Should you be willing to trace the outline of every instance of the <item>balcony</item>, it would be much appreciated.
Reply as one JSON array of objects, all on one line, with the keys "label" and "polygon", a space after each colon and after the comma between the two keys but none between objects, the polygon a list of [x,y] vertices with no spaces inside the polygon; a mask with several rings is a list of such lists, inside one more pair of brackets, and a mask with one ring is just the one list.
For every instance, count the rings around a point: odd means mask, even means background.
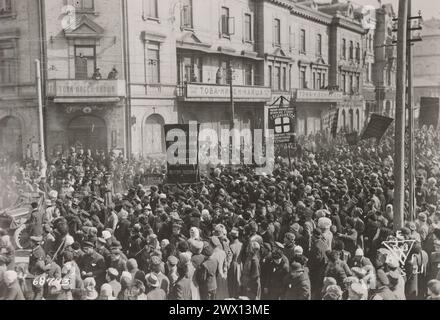
[{"label": "balcony", "polygon": [[[177,91],[179,100],[191,102],[230,102],[230,86],[228,85],[205,84],[201,83],[191,83],[180,86]],[[272,94],[271,88],[259,86],[247,86],[233,85],[233,91],[234,101],[239,102],[267,102],[271,100]]]},{"label": "balcony", "polygon": [[98,102],[96,103],[113,102],[119,102],[121,97],[126,97],[126,84],[124,80],[58,80],[49,80],[47,86],[47,97],[54,99],[54,102],[65,103]]}]

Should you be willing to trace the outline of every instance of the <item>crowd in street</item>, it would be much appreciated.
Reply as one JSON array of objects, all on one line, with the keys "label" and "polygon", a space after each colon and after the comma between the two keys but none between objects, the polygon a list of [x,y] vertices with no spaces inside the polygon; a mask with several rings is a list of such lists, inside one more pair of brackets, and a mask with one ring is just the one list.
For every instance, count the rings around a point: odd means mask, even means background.
[{"label": "crowd in street", "polygon": [[[341,141],[319,149],[298,148],[292,152],[291,167],[285,158],[277,157],[272,174],[256,175],[253,168],[216,166],[201,176],[200,183],[189,185],[148,185],[148,175],[154,173],[163,174],[166,170],[164,163],[144,160],[128,161],[120,156],[107,156],[73,148],[67,157],[60,156],[51,160],[45,177],[40,177],[39,170],[31,164],[4,169],[1,175],[1,201],[4,207],[13,204],[20,192],[39,192],[45,200],[43,210],[35,202],[28,220],[31,248],[28,269],[15,263],[15,250],[8,230],[0,230],[0,300],[222,300],[226,299],[277,300],[440,300],[440,151],[440,131],[421,129],[416,133],[416,209],[413,213],[405,203],[405,226],[396,233],[393,227],[393,137],[387,134],[378,144],[363,142],[355,146],[348,146]],[[409,243],[410,251],[402,258],[383,244],[389,239]]]}]

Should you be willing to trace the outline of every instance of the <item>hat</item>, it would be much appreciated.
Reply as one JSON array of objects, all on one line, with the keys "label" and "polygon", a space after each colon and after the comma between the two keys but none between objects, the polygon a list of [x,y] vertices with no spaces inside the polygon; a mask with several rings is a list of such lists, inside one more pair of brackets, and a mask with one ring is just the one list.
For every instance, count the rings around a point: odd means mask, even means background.
[{"label": "hat", "polygon": [[109,274],[115,276],[116,278],[119,274],[118,270],[114,268],[110,268],[107,270]]},{"label": "hat", "polygon": [[148,286],[155,288],[158,288],[160,285],[160,283],[156,275],[155,275],[151,273],[149,274],[147,274],[145,278]]},{"label": "hat", "polygon": [[296,246],[294,249],[294,253],[298,255],[302,255],[303,253],[303,248],[300,246]]},{"label": "hat", "polygon": [[84,242],[83,243],[83,248],[89,247],[94,248],[95,246],[92,242],[86,241]]},{"label": "hat", "polygon": [[290,271],[293,272],[297,272],[302,271],[304,270],[301,264],[297,262],[293,262],[291,265]]},{"label": "hat", "polygon": [[43,238],[42,236],[32,236],[31,235],[30,240],[38,243],[42,242]]},{"label": "hat", "polygon": [[363,249],[359,248],[355,251],[355,256],[364,256],[364,252]]},{"label": "hat", "polygon": [[105,240],[110,239],[112,236],[110,232],[110,231],[105,230],[103,231],[102,232],[102,238]]},{"label": "hat", "polygon": [[327,229],[331,227],[332,225],[332,223],[330,219],[325,217],[321,217],[323,218],[319,218],[318,223],[318,228],[323,229]]},{"label": "hat", "polygon": [[275,250],[272,255],[273,259],[277,260],[282,258],[282,252],[281,254],[280,250]]},{"label": "hat", "polygon": [[178,264],[179,260],[174,256],[169,256],[167,260],[170,265],[174,266]]},{"label": "hat", "polygon": [[230,233],[231,236],[238,237],[239,235],[239,230],[237,228],[233,228]]},{"label": "hat", "polygon": [[420,214],[419,212],[418,218],[420,221],[425,222],[427,221],[427,215],[425,213],[421,212]]},{"label": "hat", "polygon": [[101,297],[106,298],[108,298],[109,300],[113,300],[116,298],[113,295],[113,289],[110,284],[109,284],[106,283],[101,286],[100,293]]},{"label": "hat", "polygon": [[151,259],[151,265],[160,265],[162,264],[162,260],[157,256],[152,256]]}]

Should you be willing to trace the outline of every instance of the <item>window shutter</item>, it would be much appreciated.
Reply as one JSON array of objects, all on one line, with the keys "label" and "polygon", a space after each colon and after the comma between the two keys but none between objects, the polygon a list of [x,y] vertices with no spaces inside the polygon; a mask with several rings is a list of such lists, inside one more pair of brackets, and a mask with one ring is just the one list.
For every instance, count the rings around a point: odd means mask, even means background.
[{"label": "window shutter", "polygon": [[228,34],[230,35],[234,35],[235,33],[235,17],[228,17],[227,21],[228,25]]}]

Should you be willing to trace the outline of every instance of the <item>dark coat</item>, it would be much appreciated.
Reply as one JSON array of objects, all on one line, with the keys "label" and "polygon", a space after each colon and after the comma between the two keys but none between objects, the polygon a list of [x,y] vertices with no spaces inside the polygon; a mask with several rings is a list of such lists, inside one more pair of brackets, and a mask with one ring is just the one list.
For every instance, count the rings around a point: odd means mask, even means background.
[{"label": "dark coat", "polygon": [[268,259],[263,265],[262,270],[262,287],[268,289],[268,294],[264,297],[270,300],[277,300],[282,297],[283,293],[284,281],[289,272],[289,264],[287,259],[284,255],[281,262],[278,266],[272,259]]},{"label": "dark coat", "polygon": [[169,299],[172,300],[192,300],[191,280],[186,277],[177,280],[177,281],[171,290]]},{"label": "dark coat", "polygon": [[205,262],[202,263],[197,273],[197,281],[199,284],[201,292],[206,292],[215,291],[217,288],[216,274],[218,267],[218,261],[209,257]]},{"label": "dark coat", "polygon": [[311,287],[310,280],[307,273],[303,272],[299,274],[290,274],[286,277],[284,281],[285,285],[284,300],[311,300]]}]

